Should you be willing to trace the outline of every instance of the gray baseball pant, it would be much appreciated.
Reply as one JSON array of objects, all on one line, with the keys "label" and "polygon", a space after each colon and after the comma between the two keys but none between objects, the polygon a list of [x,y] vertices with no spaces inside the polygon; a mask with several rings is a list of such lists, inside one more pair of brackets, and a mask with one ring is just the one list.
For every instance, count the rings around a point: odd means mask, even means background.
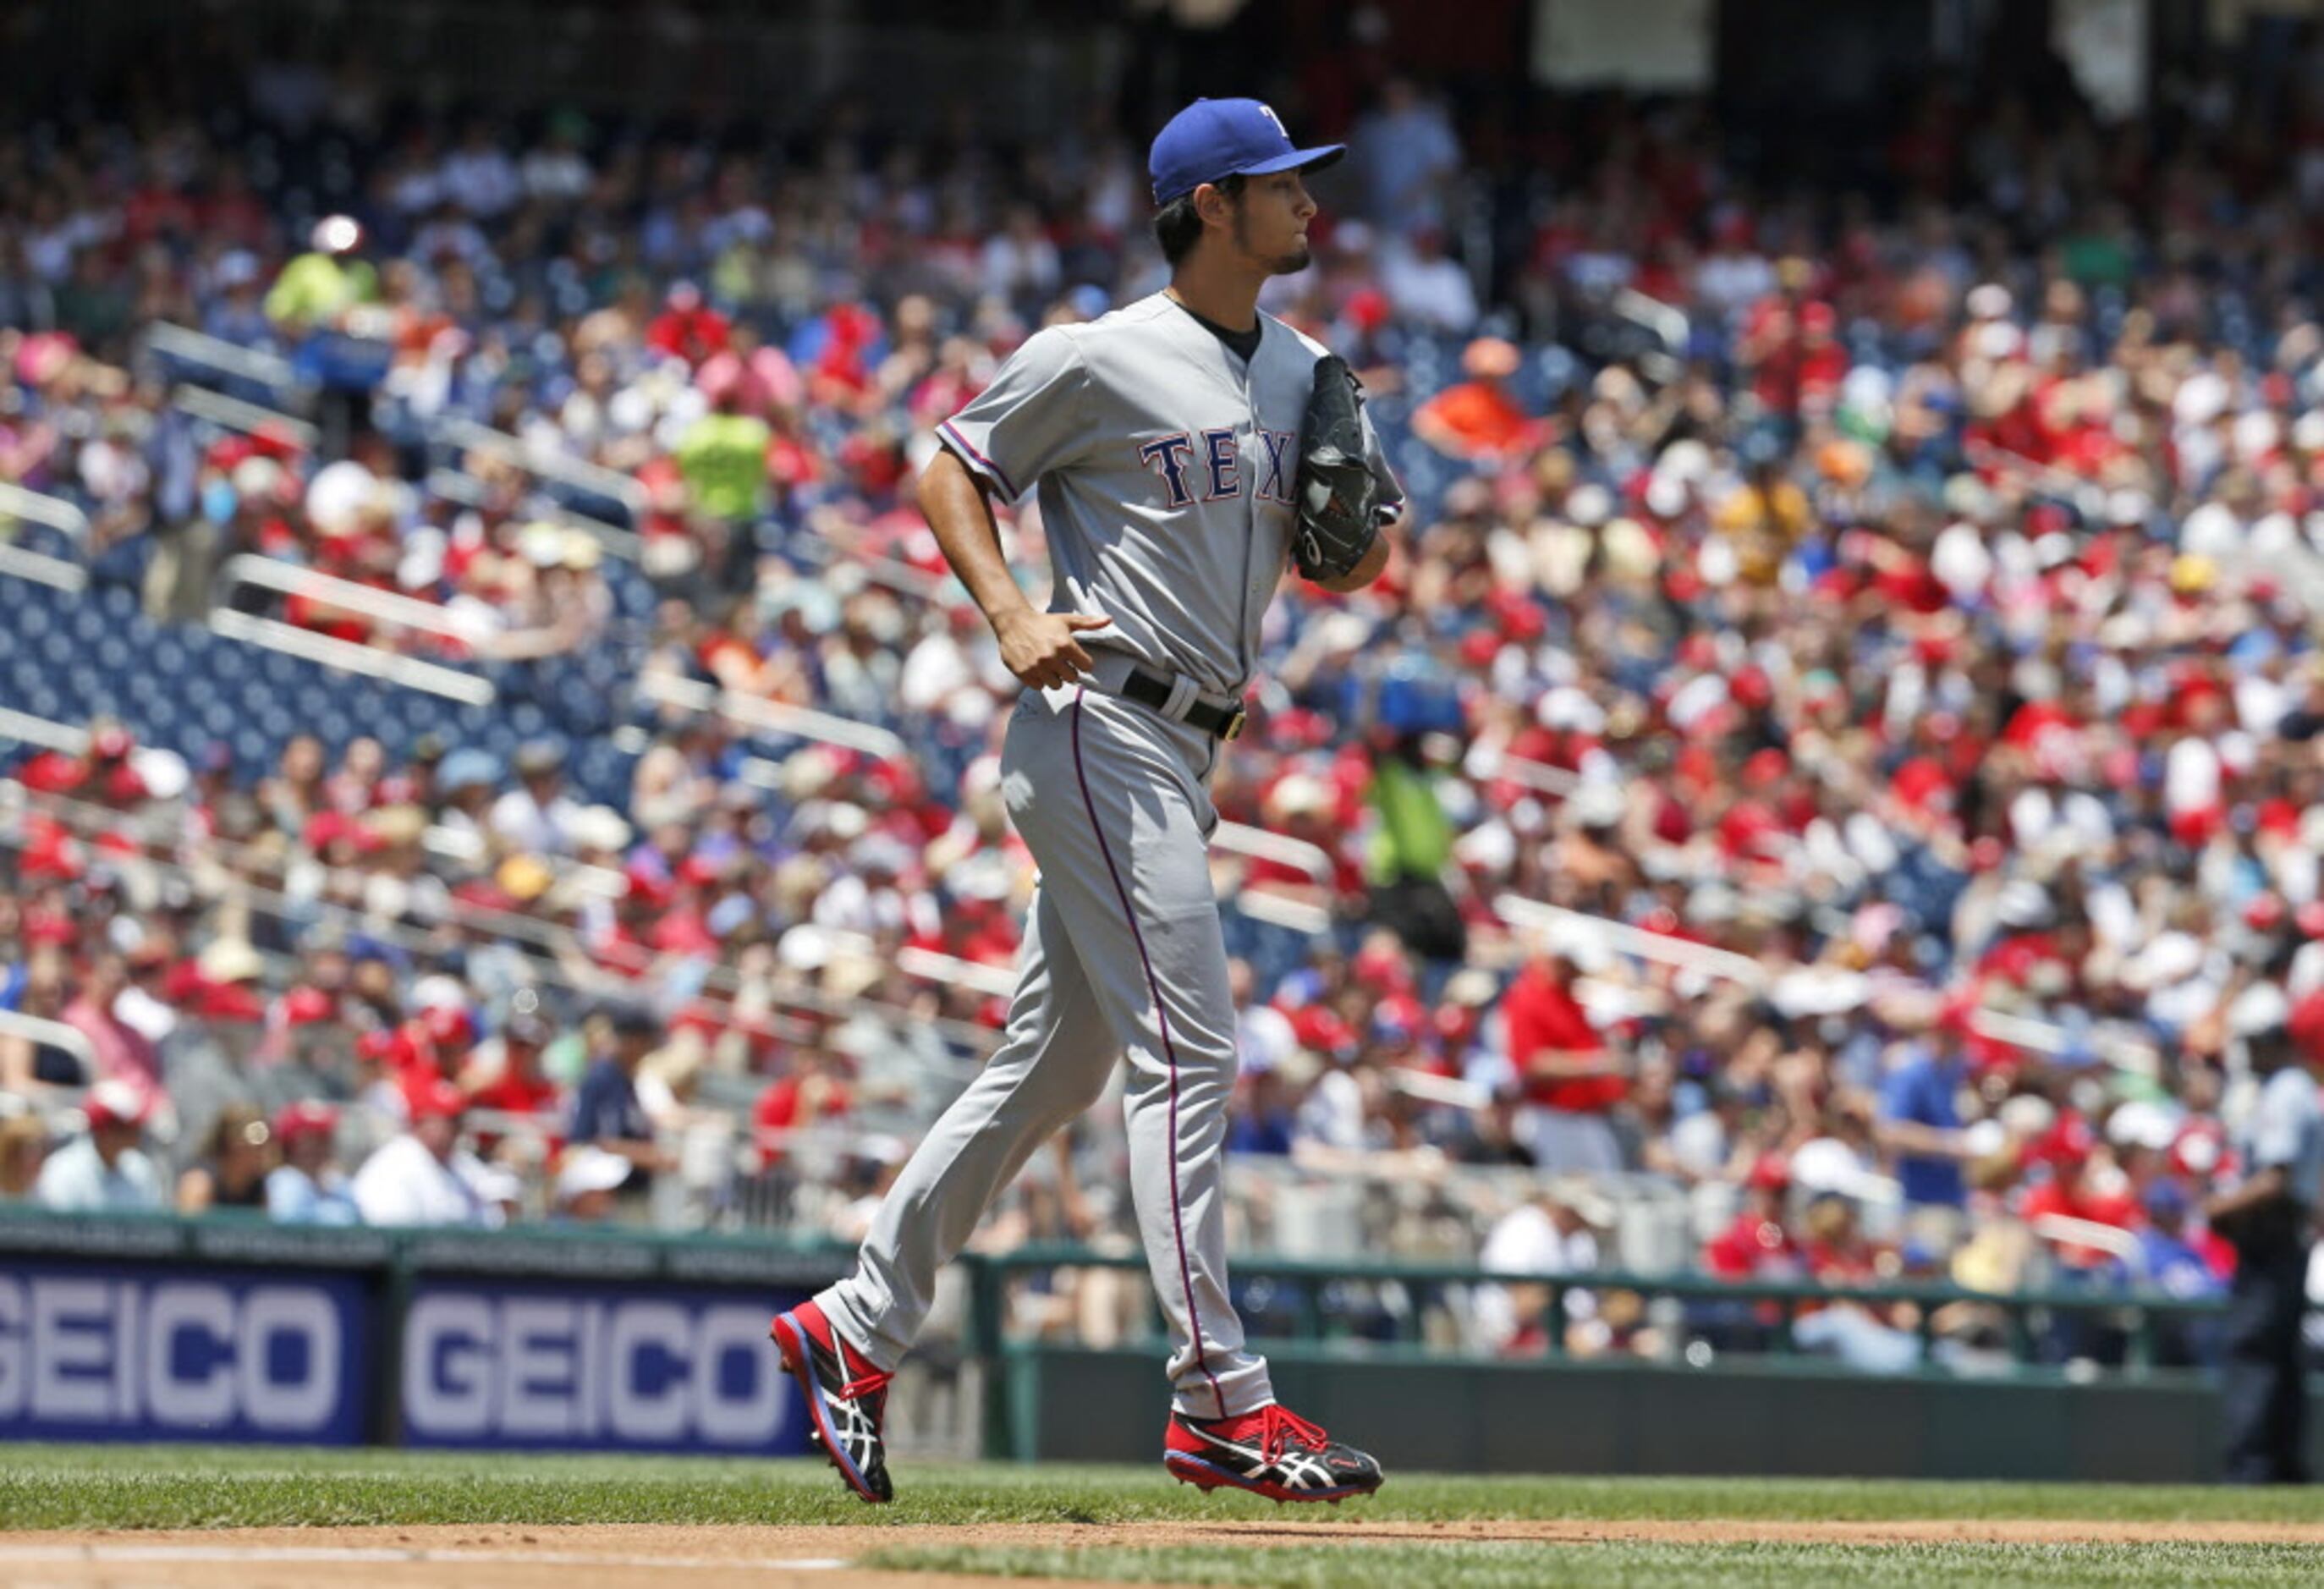
[{"label": "gray baseball pant", "polygon": [[815,1298],[840,1334],[881,1369],[893,1370],[923,1325],[939,1270],[961,1250],[991,1201],[1047,1137],[1098,1099],[1120,1058],[1130,1060],[1124,1101],[1136,1216],[1174,1348],[1167,1365],[1176,1410],[1204,1419],[1246,1413],[1274,1400],[1265,1360],[1249,1352],[1228,1292],[1222,1169],[1228,1104],[1236,1076],[1235,1023],[1223,939],[1208,869],[1207,839],[1219,820],[1205,789],[1217,749],[1209,736],[1129,701],[1079,688],[1026,693],[1012,716],[1002,754],[1004,803],[1041,871],[1001,1048],[917,1147],[875,1216],[851,1275]]}]

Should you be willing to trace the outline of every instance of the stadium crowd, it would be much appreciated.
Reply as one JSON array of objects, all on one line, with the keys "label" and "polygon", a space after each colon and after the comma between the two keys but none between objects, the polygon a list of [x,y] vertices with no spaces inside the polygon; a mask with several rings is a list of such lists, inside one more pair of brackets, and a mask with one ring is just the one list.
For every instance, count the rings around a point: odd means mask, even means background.
[{"label": "stadium crowd", "polygon": [[[2228,1260],[2200,1217],[2255,1088],[2246,1047],[2282,1033],[2324,1064],[2324,661],[2312,642],[2324,551],[2324,346],[2306,264],[2324,190],[2301,145],[2255,154],[2229,110],[2161,138],[2112,136],[2085,115],[1914,115],[1889,151],[1890,202],[1752,186],[1697,115],[1622,108],[1609,136],[1542,158],[1556,198],[1499,218],[1526,241],[1493,269],[1445,253],[1461,141],[1446,111],[1399,83],[1365,122],[1313,269],[1277,282],[1267,306],[1354,357],[1416,490],[1388,578],[1354,599],[1296,588],[1277,604],[1253,717],[1214,790],[1224,818],[1307,845],[1218,857],[1244,1006],[1233,1153],[1430,1180],[1473,1165],[1532,1171],[1454,1243],[1515,1276],[1612,1262],[1609,1188],[1645,1178],[1686,1195],[1702,1268],[1735,1279],[1923,1277],[2218,1292]],[[198,617],[223,558],[251,550],[444,608],[458,637],[299,596],[264,609],[304,627],[442,659],[612,654],[639,680],[695,681],[898,734],[893,755],[757,737],[720,716],[641,707],[626,790],[574,792],[554,737],[503,758],[461,744],[290,737],[263,768],[209,746],[143,747],[119,721],[27,758],[0,872],[0,1003],[73,1027],[88,1050],[0,1036],[0,1197],[392,1222],[643,1215],[723,1117],[788,1221],[841,1233],[996,1022],[1031,875],[998,803],[996,740],[1014,688],[908,497],[933,431],[1035,325],[1098,313],[1159,284],[1133,145],[1102,129],[1029,161],[851,135],[778,152],[582,121],[410,115],[360,82],[326,83],[298,140],[262,97],[234,138],[166,99],[106,124],[0,132],[0,479],[83,504],[95,577],[139,584],[149,613]],[[318,398],[319,439],[190,423],[140,333],[161,320],[282,357]],[[1120,1217],[1111,1138],[1093,1129],[1003,1217],[1082,1235]],[[1574,1297],[1557,1320],[1514,1289],[1499,1345],[1646,1350],[1654,1319]],[[635,483],[636,570],[532,489],[555,459]],[[1855,1361],[1917,1351],[1910,1321],[1835,1304],[1819,1334]],[[515,435],[530,465],[466,449],[450,495],[429,452],[452,420]],[[79,1097],[87,1129],[57,1132],[43,1089]],[[620,616],[613,581],[648,581],[650,617]],[[159,1109],[177,1125],[161,1165],[138,1146]],[[1038,566],[1038,517],[1027,506],[1005,532]]]}]

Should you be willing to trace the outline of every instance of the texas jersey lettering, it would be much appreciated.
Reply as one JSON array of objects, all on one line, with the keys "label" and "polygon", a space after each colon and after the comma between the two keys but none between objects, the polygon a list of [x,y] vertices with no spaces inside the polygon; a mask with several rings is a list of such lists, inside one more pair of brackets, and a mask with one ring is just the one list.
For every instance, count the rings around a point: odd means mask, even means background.
[{"label": "texas jersey lettering", "polygon": [[[1206,503],[1227,501],[1244,490],[1240,439],[1235,426],[1222,426],[1191,435],[1183,430],[1146,443],[1138,451],[1165,486],[1165,502],[1171,509],[1183,508],[1198,500]],[[1256,476],[1255,492],[1263,500],[1290,506],[1297,433],[1262,430],[1255,431],[1265,467]],[[1199,457],[1200,469],[1189,467]]]}]

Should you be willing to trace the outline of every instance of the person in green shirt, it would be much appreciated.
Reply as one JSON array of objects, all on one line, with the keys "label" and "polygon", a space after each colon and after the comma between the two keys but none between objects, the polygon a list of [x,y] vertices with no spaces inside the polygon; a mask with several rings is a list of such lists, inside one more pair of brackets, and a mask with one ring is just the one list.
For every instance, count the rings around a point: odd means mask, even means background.
[{"label": "person in green shirt", "polygon": [[763,510],[768,476],[767,453],[773,435],[766,420],[747,410],[745,385],[738,369],[727,380],[705,375],[713,407],[681,434],[674,454],[694,505],[707,521],[704,566],[720,568],[725,588],[740,590],[750,584],[755,574],[756,523]]},{"label": "person in green shirt", "polygon": [[347,216],[330,216],[318,222],[310,236],[310,251],[289,261],[266,295],[264,309],[268,319],[292,334],[335,325],[348,309],[378,300],[378,276],[370,263],[355,254],[363,237],[360,225]]},{"label": "person in green shirt", "polygon": [[1465,925],[1443,878],[1452,856],[1453,827],[1435,790],[1441,774],[1423,749],[1428,735],[1409,732],[1399,734],[1377,763],[1366,798],[1381,816],[1367,857],[1373,919],[1395,928],[1409,948],[1429,960],[1458,961],[1466,954]]}]

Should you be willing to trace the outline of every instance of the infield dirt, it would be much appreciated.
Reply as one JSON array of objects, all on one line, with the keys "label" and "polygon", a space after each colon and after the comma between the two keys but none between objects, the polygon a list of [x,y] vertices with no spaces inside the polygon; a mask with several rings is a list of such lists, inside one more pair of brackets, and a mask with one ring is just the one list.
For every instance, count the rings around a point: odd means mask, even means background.
[{"label": "infield dirt", "polygon": [[[1352,1512],[1343,1520],[1180,1521],[1092,1525],[1030,1524],[771,1527],[624,1525],[486,1528],[475,1526],[22,1533],[0,1537],[0,1585],[198,1589],[308,1589],[319,1583],[373,1589],[611,1589],[660,1579],[665,1589],[982,1589],[1022,1580],[874,1571],[848,1565],[877,1550],[927,1547],[1227,1545],[1247,1547],[1489,1542],[1552,1545],[1636,1541],[1704,1544],[1762,1542],[1845,1545],[2210,1543],[2324,1545],[2324,1523],[2080,1521],[2048,1520],[1840,1522],[1689,1520],[1371,1522]],[[1041,1579],[1047,1589],[1074,1589],[1064,1580]]]}]

